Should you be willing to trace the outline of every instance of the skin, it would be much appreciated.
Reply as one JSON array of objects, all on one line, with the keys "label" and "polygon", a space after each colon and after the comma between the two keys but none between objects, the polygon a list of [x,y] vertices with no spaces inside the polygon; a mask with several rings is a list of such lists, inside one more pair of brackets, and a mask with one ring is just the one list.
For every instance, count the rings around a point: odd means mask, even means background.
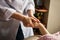
[{"label": "skin", "polygon": [[37,18],[34,17],[33,12],[32,10],[28,10],[27,12],[29,16],[30,17],[25,16],[22,14],[17,12],[13,13],[13,15],[11,17],[18,20],[23,22],[23,23],[27,28],[29,26],[33,28],[39,28],[40,32],[41,30],[42,35],[49,34],[49,33],[43,24],[41,23],[40,22]]},{"label": "skin", "polygon": [[35,27],[38,28],[39,28],[39,29],[42,34],[42,35],[49,34],[50,34],[42,23],[36,23],[38,22],[34,23]]},{"label": "skin", "polygon": [[[49,34],[50,34],[42,23],[38,23],[36,21],[34,24],[35,28],[39,28],[39,29],[42,34],[42,35]],[[37,35],[33,36],[31,36],[27,38],[23,39],[26,40],[41,40],[39,39],[40,35],[35,36]]]},{"label": "skin", "polygon": [[15,12],[16,13],[12,13],[14,14],[10,17],[16,19],[23,22],[24,26],[29,27],[27,26],[31,27],[35,27],[34,26],[33,22],[39,22],[39,20],[38,19],[34,17],[33,12],[32,10],[28,10],[27,12],[29,17],[25,16],[21,13]]}]

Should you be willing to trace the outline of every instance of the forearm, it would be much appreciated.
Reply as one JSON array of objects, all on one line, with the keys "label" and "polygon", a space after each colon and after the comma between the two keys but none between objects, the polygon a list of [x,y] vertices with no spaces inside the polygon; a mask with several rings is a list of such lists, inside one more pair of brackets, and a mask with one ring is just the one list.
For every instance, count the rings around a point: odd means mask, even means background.
[{"label": "forearm", "polygon": [[49,33],[43,24],[39,23],[39,30],[41,31],[42,35],[49,34]]},{"label": "forearm", "polygon": [[27,10],[28,16],[30,17],[34,17],[33,12],[33,10]]},{"label": "forearm", "polygon": [[39,28],[40,31],[42,35],[49,34],[49,32],[48,31],[42,23],[36,23],[38,22],[34,23],[35,27]]},{"label": "forearm", "polygon": [[22,21],[23,20],[25,16],[20,13],[16,12],[14,13],[13,13],[11,17],[20,21]]}]

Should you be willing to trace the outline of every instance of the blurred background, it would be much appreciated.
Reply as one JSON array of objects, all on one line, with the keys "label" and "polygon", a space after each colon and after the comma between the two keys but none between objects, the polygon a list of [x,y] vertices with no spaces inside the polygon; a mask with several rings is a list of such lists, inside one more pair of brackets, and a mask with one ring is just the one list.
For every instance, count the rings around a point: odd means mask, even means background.
[{"label": "blurred background", "polygon": [[[35,12],[34,16],[38,18],[45,26],[50,33],[54,33],[60,31],[60,7],[59,3],[60,5],[60,0],[34,0],[35,6]],[[34,28],[34,31],[35,35],[41,34],[39,30],[39,29]]]}]

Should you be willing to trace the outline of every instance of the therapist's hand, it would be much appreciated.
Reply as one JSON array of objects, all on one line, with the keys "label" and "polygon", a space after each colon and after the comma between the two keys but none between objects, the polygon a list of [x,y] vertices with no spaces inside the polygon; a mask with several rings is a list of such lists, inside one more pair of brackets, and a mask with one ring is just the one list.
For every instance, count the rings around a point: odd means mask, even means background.
[{"label": "therapist's hand", "polygon": [[35,18],[37,17],[31,16],[33,24],[34,24],[33,28],[38,28],[38,26],[36,26],[37,24],[35,26],[35,23],[40,23],[39,19]]},{"label": "therapist's hand", "polygon": [[35,22],[40,23],[39,19],[35,18],[37,17],[32,16],[30,17],[34,20],[31,21]]},{"label": "therapist's hand", "polygon": [[31,19],[34,25],[35,22],[36,23],[40,23],[39,19],[38,19],[33,15],[34,11],[32,9],[28,9],[30,10],[27,10],[28,16],[32,18]]},{"label": "therapist's hand", "polygon": [[29,27],[36,28],[34,24],[34,23],[38,22],[37,23],[41,22],[36,18],[34,17],[25,17],[23,20],[23,22],[24,26]]},{"label": "therapist's hand", "polygon": [[24,17],[23,21],[22,21],[24,25],[24,26],[29,27],[34,27],[33,20],[33,18],[31,17]]}]

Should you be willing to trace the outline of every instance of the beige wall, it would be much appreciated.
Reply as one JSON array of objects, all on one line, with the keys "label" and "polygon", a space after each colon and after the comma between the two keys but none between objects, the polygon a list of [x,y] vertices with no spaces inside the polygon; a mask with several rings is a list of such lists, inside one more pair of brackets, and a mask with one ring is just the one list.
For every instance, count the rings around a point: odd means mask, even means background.
[{"label": "beige wall", "polygon": [[54,33],[55,32],[60,31],[60,0],[50,0],[50,5],[49,12],[48,21],[47,28],[50,33]]}]

